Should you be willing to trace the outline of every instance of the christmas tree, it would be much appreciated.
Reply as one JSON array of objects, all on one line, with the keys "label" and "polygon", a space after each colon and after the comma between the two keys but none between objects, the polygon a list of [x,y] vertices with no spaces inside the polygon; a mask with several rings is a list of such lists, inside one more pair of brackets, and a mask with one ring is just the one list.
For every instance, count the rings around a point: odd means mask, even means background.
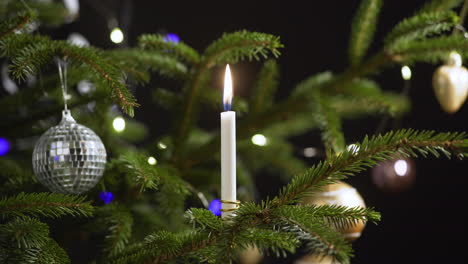
[{"label": "christmas tree", "polygon": [[[253,263],[252,252],[283,258],[300,252],[323,262],[350,263],[353,251],[345,231],[360,225],[378,223],[381,215],[376,210],[359,206],[351,207],[316,200],[324,191],[335,192],[334,186],[375,166],[389,161],[431,156],[463,159],[468,151],[468,137],[462,132],[437,132],[407,128],[367,135],[350,145],[343,132],[342,122],[373,115],[382,116],[384,126],[390,117],[398,120],[411,109],[407,93],[387,92],[374,80],[387,69],[420,63],[447,64],[463,73],[459,60],[468,55],[468,49],[462,26],[468,5],[459,0],[434,0],[425,4],[410,16],[398,22],[387,32],[382,42],[376,42],[374,38],[383,4],[382,0],[362,0],[352,21],[348,52],[349,67],[338,73],[327,71],[313,74],[293,87],[288,95],[276,96],[280,80],[277,58],[289,49],[281,43],[280,36],[244,30],[224,33],[201,50],[195,49],[172,34],[142,34],[135,45],[130,46],[115,19],[108,19],[112,42],[122,43],[112,50],[92,47],[83,42],[59,40],[48,36],[56,28],[77,18],[77,10],[57,2],[5,0],[1,3],[0,50],[4,67],[2,89],[9,93],[1,96],[0,165],[0,263]],[[217,125],[217,113],[222,111],[222,92],[217,77],[227,64],[235,67],[244,61],[261,65],[248,95],[234,96],[232,108],[237,112],[237,191],[240,204],[230,217],[219,218],[221,133]],[[310,166],[296,154],[292,137],[320,132],[324,155]],[[150,134],[148,125],[131,117],[138,116],[139,101],[133,94],[140,89],[151,90],[153,109],[154,120],[165,117]],[[261,173],[282,184],[275,193],[262,200],[256,196],[256,179]],[[436,86],[436,94],[447,112],[457,111],[466,97],[466,92],[454,102],[442,92]],[[50,145],[51,139],[68,129],[66,137],[60,139],[60,146]],[[317,156],[317,149],[309,149],[306,155]],[[239,77],[234,70],[234,92]],[[65,107],[64,121],[57,127]],[[383,43],[374,50],[370,45]],[[405,67],[405,79],[411,73]],[[73,253],[78,247],[82,256]]]}]

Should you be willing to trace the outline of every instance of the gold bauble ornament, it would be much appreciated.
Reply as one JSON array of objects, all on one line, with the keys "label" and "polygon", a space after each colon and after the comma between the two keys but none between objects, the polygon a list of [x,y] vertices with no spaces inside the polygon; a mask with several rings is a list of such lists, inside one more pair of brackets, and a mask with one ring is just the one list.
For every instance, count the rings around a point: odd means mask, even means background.
[{"label": "gold bauble ornament", "polygon": [[[324,187],[322,191],[310,197],[305,198],[303,202],[307,204],[322,205],[339,205],[349,207],[366,207],[365,203],[363,199],[360,195],[355,188],[348,184],[340,181],[336,182],[338,183],[331,184]],[[345,228],[333,227],[338,231],[349,241],[353,241],[360,237],[363,230],[365,226],[365,222],[361,221],[355,222],[355,224]]]},{"label": "gold bauble ornament", "polygon": [[453,113],[457,112],[464,102],[468,94],[468,70],[462,66],[462,60],[460,54],[454,52],[450,52],[449,59],[446,65],[440,66],[435,72],[433,76],[433,86],[436,97],[443,110],[448,113]]},{"label": "gold bauble ornament", "polygon": [[334,264],[338,263],[335,261],[335,263],[333,257],[329,256],[325,256],[313,254],[309,254],[311,255],[306,255],[295,261],[294,264]]},{"label": "gold bauble ornament", "polygon": [[249,247],[243,251],[240,255],[240,263],[243,264],[255,264],[259,263],[262,259],[263,257],[260,251],[257,247]]}]

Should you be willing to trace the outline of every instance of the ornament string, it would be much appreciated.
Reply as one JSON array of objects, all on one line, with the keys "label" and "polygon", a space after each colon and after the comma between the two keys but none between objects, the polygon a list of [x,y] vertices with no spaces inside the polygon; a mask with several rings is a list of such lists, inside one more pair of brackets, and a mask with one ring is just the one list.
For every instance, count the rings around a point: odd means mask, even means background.
[{"label": "ornament string", "polygon": [[67,63],[65,60],[59,59],[57,60],[59,75],[61,84],[62,92],[63,96],[64,106],[65,111],[68,111],[67,100],[68,96],[67,91]]}]

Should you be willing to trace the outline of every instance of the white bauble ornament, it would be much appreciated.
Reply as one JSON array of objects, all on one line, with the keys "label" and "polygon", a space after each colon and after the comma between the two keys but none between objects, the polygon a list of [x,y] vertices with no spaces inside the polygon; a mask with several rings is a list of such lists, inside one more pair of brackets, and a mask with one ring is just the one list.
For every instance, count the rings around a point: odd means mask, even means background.
[{"label": "white bauble ornament", "polygon": [[[339,181],[339,182],[325,186],[322,191],[310,197],[305,198],[303,202],[307,204],[322,205],[337,205],[349,207],[366,207],[365,203],[363,199],[357,191],[357,190],[350,185],[346,183]],[[365,222],[361,221],[357,221],[354,225],[344,228],[333,227],[343,234],[344,238],[350,241],[352,241],[360,237],[363,230],[365,226]]]},{"label": "white bauble ornament", "polygon": [[32,159],[33,169],[40,182],[50,190],[54,192],[79,194],[87,191],[96,185],[102,176],[106,165],[106,150],[100,138],[90,129],[77,123],[73,118],[68,110],[64,110],[62,120],[58,125],[51,128],[44,133],[37,142],[34,149]]},{"label": "white bauble ornament", "polygon": [[433,86],[436,97],[443,110],[449,113],[453,113],[457,112],[464,102],[468,94],[468,70],[462,66],[462,60],[460,54],[452,52],[446,65],[440,66],[435,72],[433,76]]}]

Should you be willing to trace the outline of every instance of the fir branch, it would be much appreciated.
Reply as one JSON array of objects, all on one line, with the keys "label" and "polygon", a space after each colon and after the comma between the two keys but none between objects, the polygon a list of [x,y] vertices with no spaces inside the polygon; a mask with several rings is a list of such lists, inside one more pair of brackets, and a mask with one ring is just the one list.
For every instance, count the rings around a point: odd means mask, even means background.
[{"label": "fir branch", "polygon": [[421,13],[410,18],[405,19],[396,25],[389,34],[385,37],[385,46],[390,49],[394,45],[400,42],[420,39],[440,34],[440,33],[448,31],[458,22],[458,17],[454,12],[450,11],[443,12]]},{"label": "fir branch", "polygon": [[62,216],[69,215],[77,217],[88,217],[92,215],[94,209],[89,202],[85,202],[85,197],[81,196],[52,193],[20,193],[14,197],[2,198],[0,201],[0,214],[2,218],[13,217],[23,217],[28,215],[35,216],[40,216],[52,218],[58,218]]},{"label": "fir branch", "polygon": [[0,246],[0,262],[4,264],[33,263],[38,264],[69,264],[70,260],[65,251],[54,240],[49,238],[44,246],[37,248],[18,249],[6,246]]},{"label": "fir branch", "polygon": [[108,262],[117,264],[124,263],[167,263],[175,258],[184,256],[198,250],[206,247],[215,243],[216,241],[213,237],[203,232],[199,232],[195,231],[183,232],[175,234],[165,231],[160,231],[147,236],[143,242],[128,247],[121,253],[111,257]]},{"label": "fir branch", "polygon": [[[187,76],[188,71],[187,67],[176,59],[164,54],[137,49],[121,49],[108,52],[106,54],[111,56],[117,66],[130,74],[137,69],[143,71],[152,70],[164,76],[185,79]],[[148,82],[148,79],[143,81]]]},{"label": "fir branch", "polygon": [[45,224],[33,218],[24,216],[22,217],[16,218],[9,222],[0,226],[0,262],[7,264],[27,263],[48,264],[61,264],[70,263],[70,260],[65,252],[54,240],[49,237],[49,227]]},{"label": "fir branch", "polygon": [[211,211],[204,209],[192,208],[185,213],[187,214],[185,214],[189,221],[191,223],[195,226],[204,230],[215,231],[219,231],[224,227],[224,223],[220,218],[215,216]]},{"label": "fir branch", "polygon": [[36,262],[32,262],[34,263],[43,264],[67,264],[71,263],[71,262],[65,250],[60,247],[57,242],[52,239],[49,239],[48,244],[44,246],[37,250],[36,251]]},{"label": "fir branch", "polygon": [[353,20],[351,31],[351,35],[349,47],[349,56],[351,65],[356,65],[360,63],[371,43],[376,29],[377,24],[378,16],[380,12],[383,2],[382,0],[362,0],[357,12]]},{"label": "fir branch", "polygon": [[164,88],[159,88],[155,89],[152,95],[153,95],[153,100],[159,105],[169,110],[174,108],[182,102],[182,98],[179,94]]},{"label": "fir branch", "polygon": [[177,112],[178,116],[178,119],[175,123],[175,130],[173,138],[174,147],[174,151],[172,157],[173,161],[178,161],[180,153],[184,153],[185,144],[188,137],[189,131],[190,128],[195,121],[195,117],[198,112],[199,96],[201,89],[207,85],[210,79],[209,72],[201,66],[191,77],[184,88],[184,92],[185,96],[183,97],[184,101],[183,101],[182,105]]},{"label": "fir branch", "polygon": [[15,17],[1,22],[0,25],[0,40],[19,30],[23,29],[25,27],[32,21],[36,19],[37,15],[36,13],[32,12],[22,12]]},{"label": "fir branch", "polygon": [[295,209],[296,210],[301,211],[301,214],[307,214],[311,216],[324,219],[335,227],[339,229],[347,228],[353,226],[360,221],[365,222],[370,221],[375,224],[380,221],[381,218],[380,213],[376,212],[371,208],[355,207],[349,207],[337,205],[306,205],[302,206],[296,205],[291,205],[294,207],[300,207]]},{"label": "fir branch", "polygon": [[133,116],[133,108],[138,106],[133,96],[127,89],[123,80],[122,72],[103,57],[97,49],[86,47],[80,47],[74,46],[64,41],[54,41],[45,37],[37,36],[16,36],[15,36],[0,42],[0,49],[3,54],[12,58],[12,65],[11,67],[13,74],[16,78],[23,79],[29,74],[35,74],[45,65],[51,62],[55,56],[68,59],[78,67],[85,65],[89,74],[99,76],[101,81],[109,88],[110,86],[111,96],[124,110],[128,115]]},{"label": "fir branch", "polygon": [[190,65],[194,65],[198,64],[200,60],[200,56],[197,51],[192,48],[186,44],[182,42],[175,43],[170,41],[167,41],[163,35],[147,34],[142,34],[138,40],[139,46],[143,49],[150,51],[155,51],[161,53],[167,53],[167,56],[174,57],[181,60],[188,62]]},{"label": "fir branch", "polygon": [[271,213],[275,220],[273,220],[274,224],[279,226],[281,230],[293,233],[300,239],[305,242],[306,246],[310,252],[313,252],[319,255],[324,255],[331,256],[340,263],[349,263],[349,257],[352,256],[352,248],[337,231],[335,231],[318,219],[313,217],[313,214],[309,214],[303,211],[301,207],[297,206],[284,206],[275,210]]},{"label": "fir branch", "polygon": [[418,12],[420,13],[427,12],[440,12],[448,10],[455,8],[459,6],[463,0],[432,0],[424,5]]},{"label": "fir branch", "polygon": [[437,134],[432,131],[417,131],[409,129],[410,130],[401,130],[369,138],[367,136],[362,142],[358,153],[351,149],[345,150],[337,156],[332,157],[328,160],[319,163],[310,168],[305,174],[294,177],[292,181],[282,189],[279,195],[272,200],[271,205],[274,207],[293,203],[308,193],[313,192],[330,183],[356,174],[374,165],[379,161],[390,159],[393,155],[397,154],[411,156],[415,157],[419,155],[426,156],[429,154],[439,157],[441,153],[450,158],[453,152],[457,157],[462,158],[467,154],[468,141],[464,133],[439,133]]},{"label": "fir branch", "polygon": [[310,95],[316,90],[326,86],[328,83],[332,81],[334,77],[332,73],[328,71],[327,72],[323,72],[315,74],[309,77],[297,84],[293,90],[292,97],[295,98],[301,98],[305,97],[310,98]]},{"label": "fir branch", "polygon": [[276,91],[278,86],[278,82],[279,68],[277,63],[273,60],[267,60],[264,64],[260,72],[254,89],[253,90],[253,94],[249,103],[250,107],[250,113],[255,114],[263,110],[269,108],[273,104],[274,94]]},{"label": "fir branch", "polygon": [[266,135],[270,135],[276,137],[289,137],[303,134],[313,129],[318,128],[316,121],[309,112],[305,111],[301,113],[296,113],[293,118],[286,119],[281,122],[271,124],[263,130]]},{"label": "fir branch", "polygon": [[278,37],[268,34],[243,30],[238,32],[223,34],[223,36],[207,47],[203,55],[203,63],[209,68],[219,64],[230,63],[234,64],[235,63],[246,58],[250,60],[259,60],[261,57],[265,59],[269,57],[269,52],[275,57],[280,56],[279,48],[283,47]]},{"label": "fir branch", "polygon": [[44,246],[48,242],[49,236],[49,227],[45,224],[36,219],[28,217],[24,217],[20,218],[15,218],[11,221],[7,222],[6,224],[0,225],[0,242],[11,246],[22,249],[34,248],[38,248]]},{"label": "fir branch", "polygon": [[325,98],[321,97],[319,91],[315,91],[314,94],[314,98],[313,102],[315,107],[314,116],[315,124],[316,122],[321,130],[322,143],[324,142],[327,153],[331,154],[330,151],[337,153],[341,152],[344,148],[345,144],[345,139],[341,127],[341,120],[337,113],[334,109],[329,106],[329,101]]},{"label": "fir branch", "polygon": [[427,39],[423,41],[412,41],[399,43],[393,47],[391,51],[395,60],[396,61],[411,64],[411,63],[420,62],[437,63],[446,61],[448,55],[451,51],[456,50],[464,56],[468,56],[468,43],[464,37],[457,35],[453,36],[447,36],[436,38]]},{"label": "fir branch", "polygon": [[156,189],[160,181],[160,173],[159,169],[155,166],[148,164],[147,157],[142,154],[133,152],[128,152],[127,154],[121,155],[117,161],[122,167],[125,172],[129,178],[129,184],[139,187],[139,191],[142,192],[147,188],[150,189]]},{"label": "fir branch", "polygon": [[273,252],[276,257],[286,257],[288,253],[295,253],[296,248],[300,247],[300,240],[293,233],[284,231],[280,228],[274,229],[252,228],[244,231],[239,234],[236,239],[236,243],[238,244],[240,249],[256,248],[260,251],[269,251]]},{"label": "fir branch", "polygon": [[39,42],[25,46],[18,52],[14,58],[12,58],[10,69],[14,77],[20,80],[25,80],[28,75],[34,75],[38,72],[47,64],[52,60],[55,53],[51,46],[49,41],[45,41],[43,42]]},{"label": "fir branch", "polygon": [[330,89],[323,89],[323,92],[330,96],[335,96],[338,94],[339,97],[341,95],[357,97],[366,96],[377,96],[382,93],[378,83],[372,80],[363,78],[355,78],[346,83],[339,87],[339,90],[334,90],[330,91]]},{"label": "fir branch", "polygon": [[387,113],[395,117],[401,116],[410,111],[411,107],[409,98],[401,95],[388,92],[389,93],[380,93],[373,95],[356,95],[348,96],[344,95],[330,96],[328,99],[330,104],[330,108],[334,109],[342,118],[354,118],[360,116]]},{"label": "fir branch", "polygon": [[122,79],[122,73],[118,68],[114,67],[101,58],[96,50],[90,48],[73,46],[64,41],[56,41],[57,48],[59,52],[63,57],[72,59],[79,63],[83,63],[85,64],[99,74],[107,83],[111,90],[111,96],[118,104],[129,116],[133,117],[134,113],[134,107],[139,106],[132,94],[128,90]]},{"label": "fir branch", "polygon": [[127,182],[130,185],[138,187],[140,192],[143,192],[146,188],[151,189],[160,189],[157,195],[160,205],[165,209],[170,210],[174,207],[165,202],[179,203],[185,195],[189,194],[193,187],[178,176],[176,171],[170,167],[150,165],[147,161],[147,157],[141,153],[129,152],[124,155],[121,155],[118,160],[114,160],[113,164],[118,166],[128,177]]},{"label": "fir branch", "polygon": [[114,255],[121,252],[125,247],[129,240],[132,234],[133,217],[132,216],[128,209],[123,206],[117,204],[113,204],[100,207],[96,209],[97,224],[106,228],[108,233],[105,237],[104,251],[110,255]]},{"label": "fir branch", "polygon": [[265,170],[272,171],[285,177],[303,171],[306,167],[302,161],[294,156],[295,149],[291,145],[291,144],[279,138],[274,137],[269,134],[264,133],[267,138],[267,142],[265,146],[259,146],[251,144],[251,140],[239,141],[238,145],[239,155],[245,162],[248,167],[255,173],[261,170]]},{"label": "fir branch", "polygon": [[70,15],[65,7],[63,3],[59,2],[49,1],[28,1],[6,0],[2,0],[2,4],[0,6],[0,17],[6,17],[12,14],[17,14],[23,12],[27,10],[30,12],[36,13],[36,19],[41,25],[50,26],[58,26],[66,22],[67,17],[69,20]]}]

